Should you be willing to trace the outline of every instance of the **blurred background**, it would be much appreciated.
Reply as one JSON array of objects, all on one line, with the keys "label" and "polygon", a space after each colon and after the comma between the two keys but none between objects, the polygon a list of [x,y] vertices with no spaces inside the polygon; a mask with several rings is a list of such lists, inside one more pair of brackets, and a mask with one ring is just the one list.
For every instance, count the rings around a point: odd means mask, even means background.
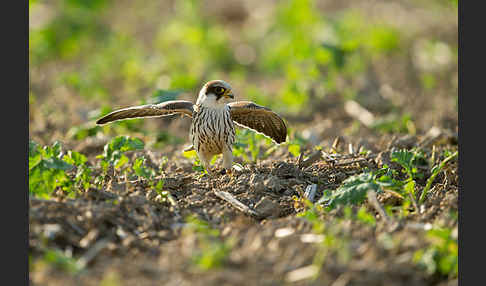
[{"label": "blurred background", "polygon": [[117,108],[178,98],[195,101],[198,91],[207,80],[224,79],[232,85],[238,100],[251,100],[271,108],[289,121],[291,140],[304,140],[313,144],[329,144],[337,135],[358,138],[396,134],[423,134],[435,126],[457,132],[458,116],[458,31],[457,0],[395,0],[294,1],[220,0],[209,1],[73,0],[29,0],[29,77],[30,81],[29,104],[29,133],[31,138],[42,144],[50,144],[55,140],[63,140],[69,147],[88,152],[87,142],[101,141],[100,146],[110,137],[119,134],[139,135],[152,148],[188,143],[189,119],[174,118],[124,121],[101,127],[93,123],[98,117]]}]

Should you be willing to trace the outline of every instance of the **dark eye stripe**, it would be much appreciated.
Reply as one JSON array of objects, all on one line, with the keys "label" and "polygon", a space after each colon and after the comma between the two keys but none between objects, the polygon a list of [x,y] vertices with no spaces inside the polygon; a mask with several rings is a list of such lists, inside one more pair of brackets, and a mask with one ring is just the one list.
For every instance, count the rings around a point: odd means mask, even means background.
[{"label": "dark eye stripe", "polygon": [[225,94],[223,93],[227,90],[223,87],[219,86],[210,86],[208,89],[208,93],[214,93],[216,95],[220,95]]}]

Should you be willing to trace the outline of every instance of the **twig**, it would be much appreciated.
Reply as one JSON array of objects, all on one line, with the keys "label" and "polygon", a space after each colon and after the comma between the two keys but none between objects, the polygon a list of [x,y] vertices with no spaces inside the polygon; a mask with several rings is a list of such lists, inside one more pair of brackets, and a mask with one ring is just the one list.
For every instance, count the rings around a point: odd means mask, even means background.
[{"label": "twig", "polygon": [[72,222],[71,222],[68,220],[66,220],[66,223],[74,230],[80,235],[84,236],[86,233],[86,231],[82,229],[78,226]]},{"label": "twig", "polygon": [[354,118],[358,120],[367,127],[371,126],[375,120],[374,115],[355,101],[351,100],[349,100],[345,102],[344,108],[347,114]]},{"label": "twig", "polygon": [[353,159],[349,161],[339,162],[334,164],[334,166],[341,166],[348,165],[361,162],[364,162],[368,160],[367,158],[355,158],[357,159]]},{"label": "twig", "polygon": [[111,241],[107,238],[104,238],[94,244],[77,262],[78,265],[82,268],[83,268],[93,259],[98,255],[100,251],[104,249],[108,244]]},{"label": "twig", "polygon": [[245,213],[256,217],[260,217],[260,214],[255,211],[251,209],[247,206],[236,199],[234,196],[227,192],[223,191],[213,190],[214,194],[218,197],[228,202],[232,205],[237,209]]},{"label": "twig", "polygon": [[402,200],[405,198],[402,195],[395,191],[385,188],[383,188],[383,191],[390,194],[391,195]]},{"label": "twig", "polygon": [[299,169],[303,160],[304,154],[304,152],[301,152],[298,158],[297,163],[297,164],[299,167]]},{"label": "twig", "polygon": [[332,150],[336,152],[338,152],[338,147],[340,143],[341,139],[341,137],[337,136],[339,137],[336,137],[332,144],[331,149]]},{"label": "twig", "polygon": [[367,196],[368,200],[375,209],[385,221],[388,226],[389,231],[391,232],[397,229],[399,225],[399,223],[398,222],[394,222],[393,219],[388,216],[383,208],[377,199],[376,194],[374,191],[370,190],[367,191]]},{"label": "twig", "polygon": [[414,197],[411,193],[412,192],[408,192],[409,197],[412,202],[412,203],[414,207],[417,212],[417,214],[420,210],[417,203],[415,198]]},{"label": "twig", "polygon": [[61,201],[49,200],[33,197],[29,196],[29,202],[34,203],[39,203],[56,204],[65,204],[74,205],[74,203],[70,201]]},{"label": "twig", "polygon": [[354,150],[352,143],[349,143],[348,146],[348,153],[350,154],[354,154],[355,153]]},{"label": "twig", "polygon": [[303,280],[312,278],[313,277],[320,272],[316,265],[309,265],[304,267],[303,267],[293,270],[286,274],[286,279],[285,277],[286,282],[292,283],[295,282]]},{"label": "twig", "polygon": [[338,163],[334,163],[334,166],[338,166],[349,165],[354,163],[365,162],[377,156],[375,153],[364,158],[355,158],[349,161],[340,162]]},{"label": "twig", "polygon": [[302,168],[300,169],[307,167],[311,165],[315,162],[321,159],[322,157],[322,152],[323,151],[319,150],[311,154],[308,158],[304,160],[299,164],[299,168]]}]

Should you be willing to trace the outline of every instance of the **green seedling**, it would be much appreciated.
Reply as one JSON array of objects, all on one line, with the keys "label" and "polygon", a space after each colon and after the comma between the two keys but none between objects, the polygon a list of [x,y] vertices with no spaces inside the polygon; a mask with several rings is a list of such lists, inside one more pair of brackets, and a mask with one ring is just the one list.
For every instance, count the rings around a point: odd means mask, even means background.
[{"label": "green seedling", "polygon": [[127,151],[136,150],[140,150],[144,148],[144,142],[137,138],[132,138],[128,136],[119,136],[114,138],[108,143],[104,146],[104,150],[103,154],[97,156],[96,158],[101,159],[101,165],[105,174],[111,164],[115,169],[119,169],[129,162],[129,159],[123,153]]},{"label": "green seedling", "polygon": [[[260,134],[254,132],[247,129],[236,128],[236,142],[233,147],[233,155],[236,157],[242,157],[247,162],[251,162],[255,163],[259,159],[269,154],[261,152],[262,148],[262,141],[267,145],[272,145],[271,140]],[[247,150],[251,153],[248,157]]]},{"label": "green seedling", "polygon": [[323,196],[319,199],[318,204],[324,204],[327,208],[332,209],[339,205],[353,205],[358,204],[363,202],[366,198],[367,191],[371,190],[379,193],[383,192],[379,183],[378,183],[374,174],[368,172],[361,174],[357,175],[347,178],[337,190],[333,191],[329,190],[325,190]]},{"label": "green seedling", "polygon": [[63,158],[66,162],[77,167],[77,172],[75,176],[75,184],[81,187],[85,190],[88,190],[91,184],[90,181],[91,180],[92,168],[86,165],[87,159],[84,155],[78,152],[69,150]]},{"label": "green seedling", "polygon": [[[194,150],[190,150],[192,151],[187,151],[183,152],[183,156],[191,160],[193,160],[193,168],[192,166],[193,171],[201,172],[203,175],[206,171],[207,172],[202,165],[196,151]],[[213,164],[213,162],[210,163]]]},{"label": "green seedling", "polygon": [[423,174],[419,173],[417,167],[418,159],[423,158],[423,155],[418,151],[413,152],[406,150],[395,150],[391,152],[391,161],[396,162],[401,165],[405,172],[409,177],[403,181],[404,185],[404,189],[406,193],[407,193],[411,196],[412,200],[416,199],[415,193],[415,189],[416,183],[415,178],[419,178],[423,177]]},{"label": "green seedling", "polygon": [[436,229],[432,229],[427,232],[426,236],[429,246],[423,249],[416,251],[412,260],[421,267],[424,268],[429,275],[437,273],[453,278],[457,277],[458,273],[458,239],[453,230],[448,228],[442,229],[438,228]]},{"label": "green seedling", "polygon": [[[324,214],[324,209],[318,204],[313,204],[307,200],[306,203],[307,209],[297,215],[309,221],[312,225],[312,232],[316,235],[315,239],[321,239],[321,241],[316,241],[317,245],[316,253],[313,258],[313,266],[315,266],[316,271],[312,277],[313,280],[318,277],[327,257],[331,254],[336,254],[339,262],[345,264],[350,258],[350,249],[349,240],[341,230],[342,229],[340,224],[344,219],[338,219],[334,222],[325,223],[324,219],[322,217]],[[348,208],[348,217],[352,208]]]},{"label": "green seedling", "polygon": [[41,148],[36,142],[30,140],[29,145],[29,193],[45,198],[48,198],[52,192],[58,188],[60,188],[68,192],[72,192],[73,182],[66,172],[74,169],[76,167],[62,159],[63,155],[61,143],[57,141],[51,146],[45,146]]},{"label": "green seedling", "polygon": [[374,216],[368,212],[364,206],[362,206],[358,211],[356,215],[356,218],[360,221],[364,223],[373,227],[376,225],[376,220]]},{"label": "green seedling", "polygon": [[59,249],[46,249],[44,254],[44,258],[43,258],[45,262],[71,274],[76,274],[80,272],[83,268],[76,259],[72,257],[67,255]]},{"label": "green seedling", "polygon": [[192,262],[196,265],[199,270],[206,271],[221,267],[228,256],[232,248],[233,242],[229,240],[226,241],[221,239],[219,230],[211,228],[207,222],[201,220],[194,216],[192,216],[187,219],[187,226],[184,230],[184,235],[195,235],[197,238],[198,250],[192,255]]},{"label": "green seedling", "polygon": [[371,126],[371,128],[383,133],[405,133],[415,135],[416,131],[415,124],[409,114],[405,114],[401,116],[401,117],[394,113],[386,117],[380,118],[375,121]]},{"label": "green seedling", "polygon": [[458,156],[458,151],[455,151],[455,152],[446,157],[440,164],[434,166],[431,171],[431,175],[427,181],[426,186],[425,186],[419,199],[419,203],[422,204],[425,200],[426,196],[432,185],[432,184],[436,177],[442,170],[448,162],[454,159]]},{"label": "green seedling", "polygon": [[144,165],[146,159],[143,155],[135,160],[132,166],[132,168],[135,173],[139,178],[143,178],[147,180],[151,180],[155,175],[155,171],[151,168],[150,168]]}]

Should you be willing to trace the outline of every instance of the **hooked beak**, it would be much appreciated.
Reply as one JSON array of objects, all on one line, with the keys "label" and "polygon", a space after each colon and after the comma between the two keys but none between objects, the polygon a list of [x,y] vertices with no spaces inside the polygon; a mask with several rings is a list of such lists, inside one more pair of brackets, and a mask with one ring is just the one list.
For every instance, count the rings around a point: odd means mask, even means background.
[{"label": "hooked beak", "polygon": [[223,96],[227,97],[228,98],[234,99],[234,96],[231,90],[227,90],[224,94]]}]

